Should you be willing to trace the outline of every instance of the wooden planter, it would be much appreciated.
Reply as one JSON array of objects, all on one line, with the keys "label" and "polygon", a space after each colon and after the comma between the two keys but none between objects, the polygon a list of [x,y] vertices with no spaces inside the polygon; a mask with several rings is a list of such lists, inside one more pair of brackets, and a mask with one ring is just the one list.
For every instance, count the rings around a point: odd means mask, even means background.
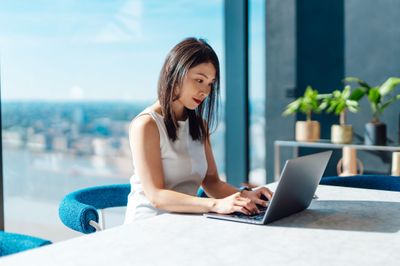
[{"label": "wooden planter", "polygon": [[316,141],[320,139],[320,123],[317,121],[297,121],[296,124],[296,130],[295,137],[296,141],[301,141],[312,142]]},{"label": "wooden planter", "polygon": [[341,144],[347,144],[352,142],[352,138],[353,134],[352,127],[351,125],[332,125],[331,130],[331,141],[332,143]]}]

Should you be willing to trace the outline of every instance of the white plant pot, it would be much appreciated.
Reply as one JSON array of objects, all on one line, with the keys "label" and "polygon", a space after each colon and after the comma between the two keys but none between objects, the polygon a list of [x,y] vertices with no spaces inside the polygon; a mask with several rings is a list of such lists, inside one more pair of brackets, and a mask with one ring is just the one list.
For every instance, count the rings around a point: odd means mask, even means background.
[{"label": "white plant pot", "polygon": [[317,121],[297,121],[296,124],[296,130],[295,137],[296,141],[301,141],[312,142],[316,141],[320,139],[320,123]]},{"label": "white plant pot", "polygon": [[331,130],[331,141],[332,143],[341,144],[347,144],[352,142],[352,136],[353,134],[351,125],[332,125]]}]

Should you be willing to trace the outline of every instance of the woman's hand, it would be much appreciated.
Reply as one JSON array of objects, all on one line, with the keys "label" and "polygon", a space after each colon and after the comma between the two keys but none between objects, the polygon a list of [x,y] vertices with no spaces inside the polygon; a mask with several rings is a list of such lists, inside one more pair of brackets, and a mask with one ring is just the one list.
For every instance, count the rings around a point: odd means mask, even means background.
[{"label": "woman's hand", "polygon": [[240,192],[236,193],[222,199],[216,199],[215,204],[212,209],[212,211],[218,213],[223,214],[227,214],[235,212],[240,212],[248,215],[260,213],[256,206],[254,202],[252,202],[252,200],[248,198],[242,197]]},{"label": "woman's hand", "polygon": [[251,191],[245,190],[244,189],[241,193],[241,197],[242,196],[249,199],[254,203],[265,207],[269,204],[268,203],[265,199],[271,200],[273,194],[268,188],[264,187],[260,187],[260,188]]}]

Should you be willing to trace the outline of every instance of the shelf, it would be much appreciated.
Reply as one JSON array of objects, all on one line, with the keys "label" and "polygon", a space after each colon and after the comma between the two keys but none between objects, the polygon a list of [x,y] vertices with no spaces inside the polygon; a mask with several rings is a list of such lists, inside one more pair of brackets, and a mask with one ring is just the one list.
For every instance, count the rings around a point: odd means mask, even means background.
[{"label": "shelf", "polygon": [[342,144],[338,144],[332,143],[328,140],[323,139],[316,142],[302,142],[291,140],[276,140],[274,143],[274,150],[275,148],[274,157],[274,166],[275,180],[279,179],[280,173],[280,147],[293,147],[295,150],[295,155],[297,158],[297,149],[301,147],[308,148],[316,148],[337,149],[341,149],[345,147],[352,148],[358,150],[382,151],[395,152],[400,152],[400,145],[398,143],[384,146],[371,145],[367,145],[360,143]]}]

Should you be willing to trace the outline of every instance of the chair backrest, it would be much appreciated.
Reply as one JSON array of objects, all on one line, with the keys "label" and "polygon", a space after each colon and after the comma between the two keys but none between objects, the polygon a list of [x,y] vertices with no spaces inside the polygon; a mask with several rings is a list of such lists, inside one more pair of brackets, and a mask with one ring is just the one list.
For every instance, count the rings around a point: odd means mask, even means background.
[{"label": "chair backrest", "polygon": [[396,191],[400,191],[400,176],[374,175],[356,175],[354,176],[341,176],[323,177],[320,184],[326,185],[341,186],[348,187],[361,188],[381,190]]},{"label": "chair backrest", "polygon": [[65,196],[59,206],[59,216],[64,225],[72,229],[86,234],[96,232],[95,224],[99,222],[98,210],[114,207],[122,207],[127,205],[127,199],[130,192],[130,184],[118,184],[116,185],[109,185],[86,188],[75,191]]},{"label": "chair backrest", "polygon": [[46,245],[51,244],[51,242],[47,240],[42,239],[26,235],[19,234],[0,231],[0,256],[8,255],[35,248]]},{"label": "chair backrest", "polygon": [[208,197],[206,193],[205,194],[205,190],[201,187],[200,186],[197,192],[197,197],[206,198]]}]

